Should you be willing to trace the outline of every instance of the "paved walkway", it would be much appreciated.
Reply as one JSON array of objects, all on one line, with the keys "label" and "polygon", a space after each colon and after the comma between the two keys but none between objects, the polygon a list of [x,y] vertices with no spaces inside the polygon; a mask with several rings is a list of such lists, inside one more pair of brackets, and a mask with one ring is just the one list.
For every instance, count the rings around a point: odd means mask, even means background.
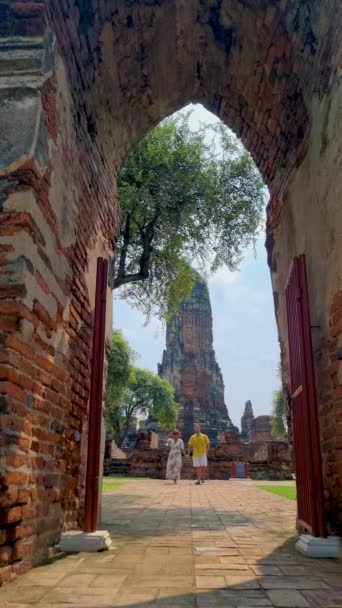
[{"label": "paved walkway", "polygon": [[252,482],[226,481],[211,481],[200,487],[185,481],[176,486],[160,481],[131,480],[104,496],[103,525],[112,532],[113,546],[110,551],[99,554],[84,554],[62,557],[51,564],[39,567],[0,590],[0,608],[108,608],[115,607],[148,608],[195,607],[199,608],[230,607],[248,608],[268,606],[284,607],[342,607],[342,565],[333,561],[307,560],[294,551],[295,502],[274,495],[256,488]]}]

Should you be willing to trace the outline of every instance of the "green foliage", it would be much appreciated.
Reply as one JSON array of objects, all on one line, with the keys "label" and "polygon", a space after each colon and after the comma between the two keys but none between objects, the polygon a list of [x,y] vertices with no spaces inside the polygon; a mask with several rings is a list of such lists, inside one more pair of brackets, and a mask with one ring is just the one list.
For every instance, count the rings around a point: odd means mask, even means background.
[{"label": "green foliage", "polygon": [[174,426],[177,419],[178,411],[178,405],[174,399],[174,390],[171,384],[167,380],[163,379],[149,371],[139,368],[130,366],[128,378],[126,374],[126,384],[121,391],[118,399],[111,400],[111,395],[116,393],[116,388],[112,386],[113,376],[108,376],[107,390],[106,411],[108,428],[114,431],[115,439],[118,446],[122,445],[131,425],[137,420],[152,415],[161,425],[164,429],[170,429]]},{"label": "green foliage", "polygon": [[253,241],[260,225],[264,199],[262,181],[250,156],[222,124],[212,128],[213,138],[208,137],[208,127],[194,133],[189,127],[189,113],[166,119],[143,139],[126,159],[119,176],[118,189],[121,208],[121,223],[115,272],[114,288],[122,287],[121,295],[149,316],[157,312],[160,318],[165,319],[178,310],[180,302],[190,296],[194,280],[190,267],[195,261],[212,271],[225,264],[234,271],[238,266],[243,248]]},{"label": "green foliage", "polygon": [[123,392],[128,384],[130,375],[132,371],[132,365],[134,361],[135,355],[129,346],[127,341],[119,330],[113,331],[111,351],[108,363],[106,397],[106,407],[107,409],[119,403],[122,396]]},{"label": "green foliage", "polygon": [[273,436],[277,439],[285,439],[287,436],[286,427],[285,404],[284,394],[282,389],[277,389],[274,394],[272,404],[272,432]]}]

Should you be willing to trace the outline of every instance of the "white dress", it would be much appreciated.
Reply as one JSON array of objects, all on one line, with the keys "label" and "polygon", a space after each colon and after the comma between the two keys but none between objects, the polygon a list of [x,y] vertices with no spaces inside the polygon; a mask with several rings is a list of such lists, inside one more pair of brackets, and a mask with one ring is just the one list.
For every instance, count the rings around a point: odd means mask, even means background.
[{"label": "white dress", "polygon": [[181,438],[176,441],[172,438],[169,438],[166,444],[170,449],[167,465],[166,474],[166,480],[179,480],[182,466],[182,450],[184,450],[184,444]]}]

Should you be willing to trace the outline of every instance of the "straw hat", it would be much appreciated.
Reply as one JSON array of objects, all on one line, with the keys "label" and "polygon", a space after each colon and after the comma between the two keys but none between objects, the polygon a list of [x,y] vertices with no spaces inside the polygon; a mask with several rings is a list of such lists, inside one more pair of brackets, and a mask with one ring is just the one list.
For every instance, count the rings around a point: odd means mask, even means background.
[{"label": "straw hat", "polygon": [[174,429],[172,432],[172,435],[176,435],[174,434],[180,435],[180,433],[178,429]]}]

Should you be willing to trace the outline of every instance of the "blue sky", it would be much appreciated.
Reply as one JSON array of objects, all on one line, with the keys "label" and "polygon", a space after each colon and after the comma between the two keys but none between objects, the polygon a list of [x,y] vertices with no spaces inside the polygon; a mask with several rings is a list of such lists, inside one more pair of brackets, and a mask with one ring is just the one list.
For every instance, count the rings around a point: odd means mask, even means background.
[{"label": "blue sky", "polygon": [[[270,277],[266,261],[266,252],[264,246],[265,235],[261,233],[254,249],[246,251],[238,272],[232,273],[225,268],[219,269],[214,276],[209,279],[209,289],[213,314],[214,345],[217,360],[222,370],[225,386],[225,397],[229,412],[234,424],[240,426],[240,420],[246,399],[252,401],[255,415],[270,414],[272,396],[279,383],[277,372],[279,357],[279,347],[277,338]],[[120,328],[132,347],[140,355],[136,364],[155,372],[165,346],[165,330],[155,318],[145,327],[145,319],[141,313],[116,297],[116,291],[113,303],[113,316],[115,328]],[[201,106],[197,105],[193,107],[191,122],[194,129],[199,127],[200,122],[214,122],[218,120]]]}]

